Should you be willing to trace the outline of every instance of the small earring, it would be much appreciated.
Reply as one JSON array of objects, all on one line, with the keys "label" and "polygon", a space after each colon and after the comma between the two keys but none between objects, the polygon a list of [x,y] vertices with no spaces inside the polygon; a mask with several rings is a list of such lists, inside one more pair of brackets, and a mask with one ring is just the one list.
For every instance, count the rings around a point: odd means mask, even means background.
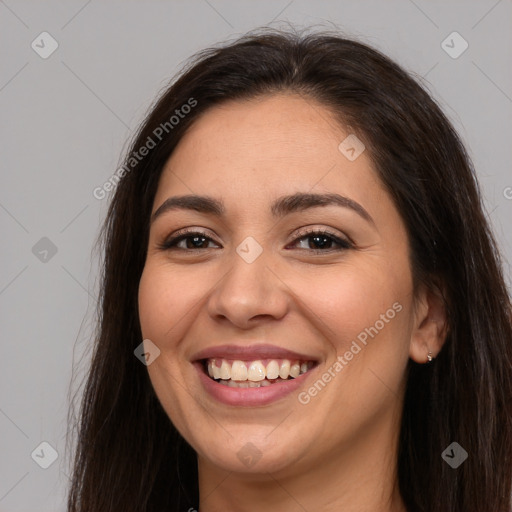
[{"label": "small earring", "polygon": [[432,353],[433,352],[429,351],[427,356],[428,362],[431,362],[433,360]]}]

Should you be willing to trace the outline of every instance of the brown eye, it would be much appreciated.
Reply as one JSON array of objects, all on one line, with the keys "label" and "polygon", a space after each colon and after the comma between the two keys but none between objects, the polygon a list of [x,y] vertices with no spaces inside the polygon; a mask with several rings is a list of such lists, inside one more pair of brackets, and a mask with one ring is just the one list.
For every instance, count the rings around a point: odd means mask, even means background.
[{"label": "brown eye", "polygon": [[[209,242],[216,243],[204,233],[200,232],[188,232],[170,238],[158,247],[162,250],[172,250],[170,249],[189,250],[207,249],[210,247],[207,246]],[[177,245],[184,241],[185,243],[185,247]]]},{"label": "brown eye", "polygon": [[[303,247],[300,249],[310,249],[316,252],[328,252],[345,250],[354,247],[351,243],[346,240],[342,239],[334,234],[327,231],[311,231],[307,233],[301,233],[301,236],[295,239],[294,244],[306,239],[307,247]],[[332,248],[333,244],[338,246],[338,248]]]}]

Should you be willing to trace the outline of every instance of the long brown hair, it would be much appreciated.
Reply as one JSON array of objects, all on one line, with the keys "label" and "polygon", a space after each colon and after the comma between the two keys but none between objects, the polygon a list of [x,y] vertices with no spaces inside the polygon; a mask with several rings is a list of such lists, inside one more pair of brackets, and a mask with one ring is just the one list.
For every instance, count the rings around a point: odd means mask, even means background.
[{"label": "long brown hair", "polygon": [[[409,74],[374,48],[331,32],[309,33],[260,29],[235,41],[200,52],[156,102],[134,138],[112,198],[100,238],[104,254],[97,336],[81,404],[67,512],[156,512],[186,510],[199,507],[196,454],[175,429],[155,395],[145,366],[134,356],[134,350],[142,341],[137,302],[139,280],[145,263],[151,210],[162,168],[189,126],[205,111],[228,100],[243,99],[282,91],[294,92],[326,106],[363,141],[407,228],[415,283],[442,284],[449,326],[446,342],[438,357],[427,366],[409,362],[397,463],[400,492],[408,510],[416,512],[510,512],[512,488],[512,333],[510,300],[503,277],[499,252],[486,218],[475,173],[461,141],[435,101]],[[441,454],[455,440],[468,452],[468,459],[455,470],[442,459]],[[143,158],[133,157],[144,145],[149,149]]]}]

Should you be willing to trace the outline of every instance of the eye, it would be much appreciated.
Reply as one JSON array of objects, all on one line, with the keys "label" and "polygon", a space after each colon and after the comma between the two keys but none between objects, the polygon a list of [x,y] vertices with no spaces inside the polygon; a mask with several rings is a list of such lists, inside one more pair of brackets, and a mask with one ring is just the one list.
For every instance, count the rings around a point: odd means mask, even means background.
[{"label": "eye", "polygon": [[[184,232],[168,239],[159,245],[159,249],[164,250],[176,249],[185,250],[197,250],[210,248],[206,246],[208,242],[213,242],[213,240],[203,232],[197,231],[192,231],[188,232]],[[180,244],[184,241],[184,246]]]},{"label": "eye", "polygon": [[[325,230],[312,230],[301,233],[292,243],[292,246],[306,241],[306,247],[298,247],[304,250],[310,250],[317,253],[324,252],[342,251],[348,249],[353,248],[353,244],[349,241],[341,238],[335,234]],[[182,232],[166,240],[157,247],[161,250],[167,250],[176,249],[188,251],[192,251],[204,249],[209,249],[208,244],[212,243],[218,246],[206,233],[199,231],[191,231],[187,232]]]},{"label": "eye", "polygon": [[[306,247],[301,247],[301,249],[311,249],[312,251],[317,253],[324,252],[342,251],[348,249],[353,248],[353,244],[347,240],[343,239],[325,229],[323,230],[314,230],[303,232],[294,240],[293,245],[304,240],[306,241]],[[333,248],[333,243],[339,247],[337,248]]]}]

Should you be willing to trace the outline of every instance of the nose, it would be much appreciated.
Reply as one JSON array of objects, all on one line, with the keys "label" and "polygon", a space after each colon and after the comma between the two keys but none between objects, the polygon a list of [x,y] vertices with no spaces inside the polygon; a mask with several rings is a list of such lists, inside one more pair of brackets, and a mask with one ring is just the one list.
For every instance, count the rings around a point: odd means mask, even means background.
[{"label": "nose", "polygon": [[265,320],[280,319],[285,315],[289,307],[290,298],[285,281],[274,268],[270,268],[271,258],[270,250],[264,250],[254,261],[246,260],[234,250],[228,263],[230,267],[210,295],[208,303],[208,311],[211,317],[217,320],[226,319],[241,329],[248,329]]}]

